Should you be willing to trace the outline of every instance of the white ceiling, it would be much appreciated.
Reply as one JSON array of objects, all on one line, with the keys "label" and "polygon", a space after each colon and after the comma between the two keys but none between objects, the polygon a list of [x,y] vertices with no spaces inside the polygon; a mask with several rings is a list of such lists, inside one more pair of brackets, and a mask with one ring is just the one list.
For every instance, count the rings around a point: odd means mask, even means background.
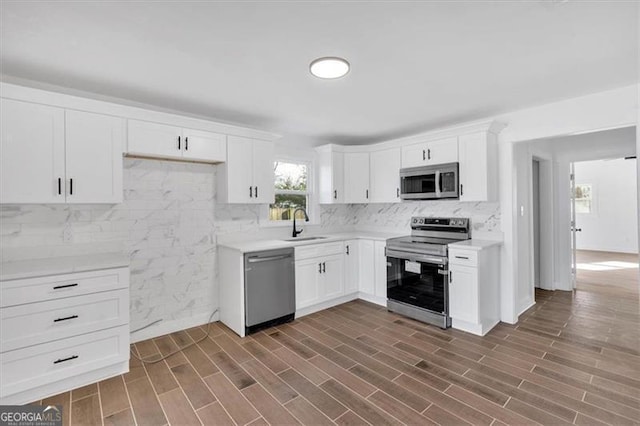
[{"label": "white ceiling", "polygon": [[[1,62],[4,79],[16,77],[134,101],[281,133],[287,141],[365,143],[402,136],[440,126],[630,84],[637,82],[638,2],[568,2],[560,1],[502,2],[144,2],[9,2],[1,1]],[[343,56],[351,62],[352,70],[345,78],[331,81],[319,80],[308,73],[308,64],[319,56]]]}]

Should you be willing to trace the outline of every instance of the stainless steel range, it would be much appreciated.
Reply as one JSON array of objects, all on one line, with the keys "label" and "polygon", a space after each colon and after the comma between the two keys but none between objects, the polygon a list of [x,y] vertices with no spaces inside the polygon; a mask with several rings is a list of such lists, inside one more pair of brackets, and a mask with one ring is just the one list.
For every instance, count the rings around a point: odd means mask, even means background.
[{"label": "stainless steel range", "polygon": [[412,318],[446,328],[451,327],[451,320],[449,316],[449,286],[450,276],[448,266],[448,243],[470,239],[470,222],[468,218],[447,218],[413,217],[411,221],[411,236],[388,239],[386,245],[387,267],[387,306],[389,310]]}]

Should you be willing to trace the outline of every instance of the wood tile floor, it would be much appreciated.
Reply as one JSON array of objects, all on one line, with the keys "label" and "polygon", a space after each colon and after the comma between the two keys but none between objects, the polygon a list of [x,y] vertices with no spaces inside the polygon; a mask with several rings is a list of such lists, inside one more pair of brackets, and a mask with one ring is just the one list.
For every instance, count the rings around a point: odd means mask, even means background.
[{"label": "wood tile floor", "polygon": [[[44,400],[45,404],[57,403],[64,405],[64,425],[106,425],[323,424],[433,424],[452,425],[555,424],[620,425],[640,424],[640,321],[637,286],[608,287],[600,284],[608,279],[605,272],[596,280],[592,270],[591,281],[571,292],[536,291],[537,304],[523,315],[518,326],[500,324],[483,338],[450,329],[445,331],[388,312],[383,308],[361,301],[353,301],[241,339],[220,323],[211,324],[211,337],[196,346],[161,363],[144,365],[132,358],[130,373]],[[137,354],[149,360],[204,335],[199,327],[135,344]]]}]

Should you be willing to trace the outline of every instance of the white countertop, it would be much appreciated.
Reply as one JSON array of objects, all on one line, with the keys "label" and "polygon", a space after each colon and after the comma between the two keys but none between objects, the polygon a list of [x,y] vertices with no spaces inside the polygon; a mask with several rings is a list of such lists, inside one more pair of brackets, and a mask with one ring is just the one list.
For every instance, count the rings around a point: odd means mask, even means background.
[{"label": "white countertop", "polygon": [[479,251],[486,248],[497,245],[501,245],[503,241],[490,240],[470,239],[462,241],[448,244],[450,248],[455,248],[471,250]]},{"label": "white countertop", "polygon": [[390,238],[400,236],[401,234],[382,233],[362,231],[355,232],[320,234],[316,236],[326,237],[327,238],[308,240],[304,240],[305,237],[312,237],[316,235],[304,235],[299,237],[298,241],[286,241],[283,239],[271,239],[244,241],[222,242],[217,243],[219,246],[236,250],[243,253],[267,250],[316,244],[354,239],[368,239],[372,240],[385,241]]},{"label": "white countertop", "polygon": [[0,264],[0,281],[64,274],[70,273],[112,268],[125,267],[129,266],[129,257],[121,253],[106,253],[104,254],[52,258],[5,262]]}]

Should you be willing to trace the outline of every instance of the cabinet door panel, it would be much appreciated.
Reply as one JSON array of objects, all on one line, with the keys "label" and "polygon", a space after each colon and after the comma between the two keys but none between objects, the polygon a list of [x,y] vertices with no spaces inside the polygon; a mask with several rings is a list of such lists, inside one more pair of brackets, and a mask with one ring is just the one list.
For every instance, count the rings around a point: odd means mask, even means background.
[{"label": "cabinet door panel", "polygon": [[295,262],[295,269],[296,309],[298,310],[313,305],[319,301],[318,284],[320,273],[320,268],[321,260],[317,259],[308,259],[310,260],[298,261]]},{"label": "cabinet door panel", "polygon": [[321,300],[327,300],[339,297],[344,294],[344,259],[342,254],[338,255],[333,255],[322,259],[322,273],[320,276],[319,291]]},{"label": "cabinet door panel", "polygon": [[331,157],[332,169],[331,173],[332,179],[332,189],[330,195],[333,203],[345,203],[345,197],[344,166],[345,168],[344,159],[344,153],[332,152]]},{"label": "cabinet door panel", "polygon": [[375,296],[384,299],[387,297],[387,276],[386,278],[387,269],[385,249],[386,245],[385,241],[374,241],[374,268]]},{"label": "cabinet door panel", "polygon": [[401,147],[401,165],[403,168],[410,167],[415,167],[425,165],[427,162],[426,152],[427,154],[427,147],[425,143],[421,143],[419,144],[415,144]]},{"label": "cabinet door panel", "polygon": [[345,243],[345,293],[352,293],[358,291],[359,287],[359,272],[360,268],[359,259],[360,254],[359,245],[359,240],[347,240]]},{"label": "cabinet door panel", "polygon": [[273,144],[269,142],[259,141],[253,142],[253,177],[254,195],[253,202],[257,203],[266,204],[275,202],[274,185],[275,181],[274,170],[274,155]]},{"label": "cabinet door panel", "polygon": [[253,156],[252,152],[253,148],[253,140],[246,138],[233,136],[229,136],[227,146],[227,161],[224,167],[226,173],[227,197],[227,202],[232,203],[248,203],[253,202],[253,180],[252,170]]},{"label": "cabinet door panel", "polygon": [[184,144],[183,149],[183,158],[211,162],[222,162],[226,161],[226,135],[203,131],[188,129],[183,129]]},{"label": "cabinet door panel", "polygon": [[458,162],[458,141],[456,137],[450,138],[433,141],[427,144],[427,164],[440,164],[454,162]]},{"label": "cabinet door panel", "polygon": [[371,240],[360,240],[360,251],[359,255],[360,275],[359,279],[360,287],[360,291],[371,295],[375,295],[375,277],[374,268],[375,270],[374,261],[375,258],[374,253],[374,242]]},{"label": "cabinet door panel", "polygon": [[399,190],[400,186],[399,173],[401,159],[400,148],[394,148],[392,149],[372,152],[370,155],[370,201],[376,203],[381,203],[400,202],[400,197]]},{"label": "cabinet door panel", "polygon": [[133,120],[128,120],[128,138],[127,153],[134,155],[147,156],[178,159],[182,158],[182,150],[184,142],[182,138],[182,129],[178,127],[155,123]]},{"label": "cabinet door panel", "polygon": [[[64,191],[64,131],[64,110],[57,108],[24,102],[2,99],[0,106],[1,111],[0,168],[0,203],[61,203],[65,202]],[[61,194],[58,193],[58,178],[61,183]]]},{"label": "cabinet door panel", "polygon": [[451,279],[449,285],[449,296],[450,316],[456,319],[473,323],[478,323],[478,305],[477,282],[477,268],[455,265],[451,265],[450,268]]},{"label": "cabinet door panel", "polygon": [[122,202],[123,192],[122,173],[123,165],[122,153],[124,125],[123,119],[115,117],[98,114],[67,110],[65,118],[66,128],[66,159],[67,203],[117,203]]},{"label": "cabinet door panel", "polygon": [[478,133],[476,134],[461,136],[459,140],[460,178],[460,201],[487,201],[488,197],[487,176],[488,171],[487,156],[487,141],[484,133]]},{"label": "cabinet door panel", "polygon": [[369,202],[369,153],[344,153],[344,171],[345,203],[365,203]]}]

